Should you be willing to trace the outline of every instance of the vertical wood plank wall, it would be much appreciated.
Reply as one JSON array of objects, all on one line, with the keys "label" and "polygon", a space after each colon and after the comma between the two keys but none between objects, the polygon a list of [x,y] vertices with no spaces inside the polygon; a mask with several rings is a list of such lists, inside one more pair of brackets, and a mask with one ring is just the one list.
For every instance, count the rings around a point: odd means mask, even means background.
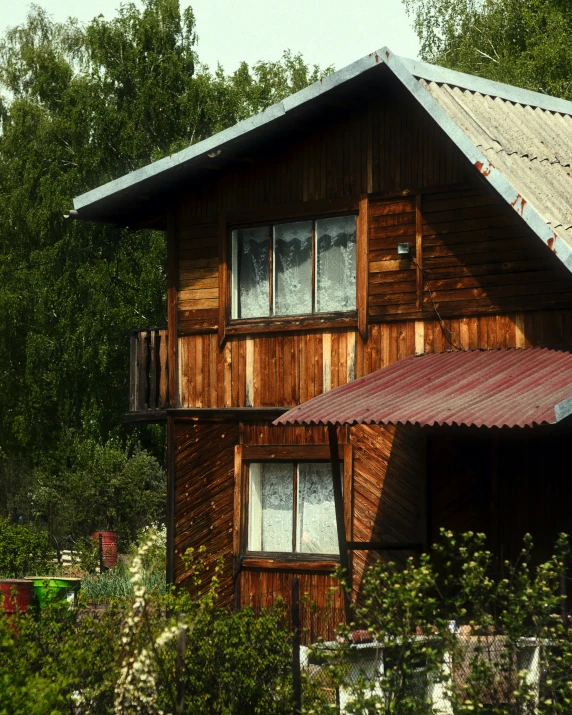
[{"label": "vertical wood plank wall", "polygon": [[179,337],[179,367],[180,401],[182,407],[248,407],[293,406],[333,388],[411,355],[438,352],[454,349],[481,349],[541,347],[572,350],[572,310],[541,310],[493,315],[474,316],[444,320],[445,331],[438,320],[407,320],[369,325],[368,339],[364,342],[357,330],[342,330],[319,333],[242,336],[231,336],[221,352],[215,334],[199,334]]}]

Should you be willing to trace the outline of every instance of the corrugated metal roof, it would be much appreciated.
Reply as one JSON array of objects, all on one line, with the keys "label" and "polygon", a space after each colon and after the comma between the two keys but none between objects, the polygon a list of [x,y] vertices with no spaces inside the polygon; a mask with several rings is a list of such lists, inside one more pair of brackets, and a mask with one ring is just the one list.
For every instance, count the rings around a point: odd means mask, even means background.
[{"label": "corrugated metal roof", "polygon": [[420,78],[419,82],[455,122],[475,146],[483,152],[490,164],[499,170],[517,190],[523,199],[534,207],[539,214],[558,235],[572,246],[572,116],[525,104],[516,103],[503,98]]},{"label": "corrugated metal roof", "polygon": [[523,427],[557,423],[572,413],[572,353],[538,349],[452,352],[412,356],[312,399],[280,416],[273,424],[417,424],[421,426],[454,425],[485,427]]}]

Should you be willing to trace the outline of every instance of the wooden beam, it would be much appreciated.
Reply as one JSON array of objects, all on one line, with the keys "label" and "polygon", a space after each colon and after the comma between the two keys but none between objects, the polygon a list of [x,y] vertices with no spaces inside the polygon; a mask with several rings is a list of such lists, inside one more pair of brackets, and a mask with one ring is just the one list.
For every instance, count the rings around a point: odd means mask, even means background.
[{"label": "wooden beam", "polygon": [[166,411],[166,414],[177,418],[178,421],[196,421],[201,420],[215,422],[222,421],[230,422],[269,421],[271,422],[283,414],[291,409],[291,407],[278,407],[256,408],[251,407],[237,408],[192,408],[173,408]]},{"label": "wooden beam", "polygon": [[175,452],[176,448],[175,441],[175,419],[171,416],[167,418],[167,504],[166,517],[167,525],[166,562],[166,580],[167,584],[173,584],[175,577],[174,561],[175,513]]},{"label": "wooden beam", "polygon": [[174,209],[168,210],[167,221],[167,263],[168,303],[167,307],[168,319],[168,379],[169,405],[173,407],[178,405],[178,390],[177,341],[178,337],[177,321],[177,239]]},{"label": "wooden beam", "polygon": [[348,624],[351,620],[350,612],[351,576],[349,565],[348,553],[345,524],[342,485],[341,463],[339,455],[339,449],[336,425],[328,423],[328,435],[330,451],[330,457],[332,472],[334,498],[340,563],[343,570],[347,588],[344,591],[344,601],[346,620]]},{"label": "wooden beam", "polygon": [[167,418],[167,412],[164,410],[153,410],[155,411],[147,410],[149,411],[129,413],[125,414],[123,419],[125,423],[154,423],[165,422]]},{"label": "wooden beam", "polygon": [[359,205],[359,214],[357,218],[356,233],[356,305],[358,313],[358,330],[363,341],[367,341],[368,299],[368,275],[369,271],[368,254],[368,215],[369,207],[367,197],[360,200]]},{"label": "wooden beam", "polygon": [[400,551],[404,550],[411,551],[423,551],[423,544],[419,542],[349,542],[347,544],[347,548],[351,550],[382,551]]},{"label": "wooden beam", "polygon": [[417,306],[418,311],[423,309],[423,303],[424,277],[421,269],[423,266],[422,245],[423,227],[421,204],[422,198],[420,194],[416,194],[416,201],[415,209],[416,215],[416,245],[415,256],[417,264],[416,269]]}]

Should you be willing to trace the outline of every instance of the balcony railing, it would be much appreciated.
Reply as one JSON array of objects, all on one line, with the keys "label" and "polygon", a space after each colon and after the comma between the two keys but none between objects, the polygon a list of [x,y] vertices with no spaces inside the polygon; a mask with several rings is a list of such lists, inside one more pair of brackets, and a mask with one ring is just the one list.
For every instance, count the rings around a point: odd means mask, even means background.
[{"label": "balcony railing", "polygon": [[144,331],[131,331],[130,342],[130,389],[129,412],[134,413],[163,410],[169,406],[168,382],[168,366],[167,329],[152,329]]}]

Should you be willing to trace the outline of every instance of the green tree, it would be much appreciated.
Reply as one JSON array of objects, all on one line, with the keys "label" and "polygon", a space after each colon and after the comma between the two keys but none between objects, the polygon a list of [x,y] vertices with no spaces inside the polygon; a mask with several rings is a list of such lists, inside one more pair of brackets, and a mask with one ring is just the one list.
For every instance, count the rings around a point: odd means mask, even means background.
[{"label": "green tree", "polygon": [[30,494],[35,490],[34,472],[56,476],[68,468],[70,437],[106,443],[109,438],[123,440],[130,434],[162,462],[164,436],[161,427],[124,427],[129,371],[128,330],[166,324],[166,254],[163,234],[64,220],[73,197],[229,126],[320,77],[320,68],[309,69],[298,54],[285,53],[279,61],[259,63],[250,69],[245,63],[229,77],[220,66],[213,72],[199,63],[196,52],[195,20],[191,8],[181,12],[178,0],[144,0],[142,10],[131,3],[122,5],[113,19],[96,18],[85,26],[73,20],[57,24],[39,6],[33,6],[25,24],[8,30],[0,40],[0,393],[0,512],[30,512]]},{"label": "green tree", "polygon": [[572,5],[569,0],[403,0],[408,12],[413,18],[414,26],[421,43],[421,56],[424,60],[472,74],[565,98],[572,98],[572,48],[569,40],[572,29]]}]

